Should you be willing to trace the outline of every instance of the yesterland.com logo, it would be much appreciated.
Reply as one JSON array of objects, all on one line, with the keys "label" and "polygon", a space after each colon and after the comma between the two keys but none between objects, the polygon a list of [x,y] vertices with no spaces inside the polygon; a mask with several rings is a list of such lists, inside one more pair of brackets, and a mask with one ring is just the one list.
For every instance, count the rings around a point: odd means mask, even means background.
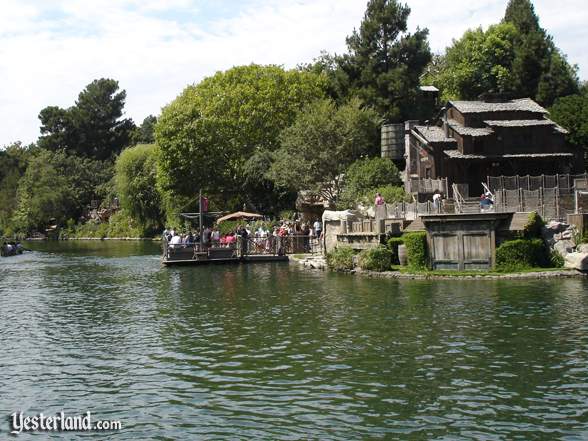
[{"label": "yesterland.com logo", "polygon": [[42,413],[32,416],[26,416],[21,412],[14,412],[9,417],[9,421],[11,429],[11,434],[17,435],[23,432],[44,431],[81,431],[104,430],[120,430],[122,426],[120,421],[98,421],[92,425],[91,412],[87,411],[85,415],[71,416],[66,416],[64,412],[60,412],[52,416],[48,416]]}]

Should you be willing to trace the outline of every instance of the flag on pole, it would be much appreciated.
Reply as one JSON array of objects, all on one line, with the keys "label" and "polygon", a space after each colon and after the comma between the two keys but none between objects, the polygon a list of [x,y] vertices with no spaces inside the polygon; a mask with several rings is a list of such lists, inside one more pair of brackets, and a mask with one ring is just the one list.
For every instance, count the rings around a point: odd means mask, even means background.
[{"label": "flag on pole", "polygon": [[203,196],[201,199],[201,204],[202,212],[207,212],[208,210],[209,201],[207,197]]}]

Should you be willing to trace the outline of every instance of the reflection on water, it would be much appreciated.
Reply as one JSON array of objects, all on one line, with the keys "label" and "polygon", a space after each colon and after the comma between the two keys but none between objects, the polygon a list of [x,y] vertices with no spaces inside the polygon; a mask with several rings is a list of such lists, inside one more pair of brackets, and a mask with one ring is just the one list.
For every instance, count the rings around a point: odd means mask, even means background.
[{"label": "reflection on water", "polygon": [[[124,428],[115,439],[528,439],[588,439],[588,282],[579,280],[527,281],[388,281],[301,270],[289,264],[164,268],[160,264],[157,244],[137,242],[72,242],[31,244],[37,251],[0,261],[0,363],[0,412],[7,415],[19,409],[28,414],[64,411],[75,415],[91,410],[95,418],[121,420]],[[67,434],[67,440],[92,436],[103,440],[104,434]]]}]

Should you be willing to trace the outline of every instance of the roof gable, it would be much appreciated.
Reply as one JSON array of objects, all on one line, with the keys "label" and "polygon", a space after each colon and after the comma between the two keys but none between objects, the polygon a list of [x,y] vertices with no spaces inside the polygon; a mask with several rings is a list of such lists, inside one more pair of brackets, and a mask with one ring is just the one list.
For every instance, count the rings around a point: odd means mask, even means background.
[{"label": "roof gable", "polygon": [[449,104],[463,114],[489,113],[496,112],[528,112],[542,114],[548,114],[547,110],[542,107],[534,101],[529,98],[521,98],[523,99],[518,99],[501,102],[469,101],[449,101]]}]

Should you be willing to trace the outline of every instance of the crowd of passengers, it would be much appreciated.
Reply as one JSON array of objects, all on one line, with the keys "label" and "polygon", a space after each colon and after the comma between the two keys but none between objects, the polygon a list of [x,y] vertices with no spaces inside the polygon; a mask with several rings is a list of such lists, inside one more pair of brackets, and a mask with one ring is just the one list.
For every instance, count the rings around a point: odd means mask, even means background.
[{"label": "crowd of passengers", "polygon": [[225,234],[221,234],[220,230],[216,224],[212,228],[204,227],[202,231],[191,231],[179,232],[172,228],[170,229],[166,228],[163,233],[163,239],[167,241],[168,245],[173,248],[177,248],[193,246],[200,243],[204,247],[232,247],[236,246],[238,238],[247,239],[257,247],[260,248],[270,249],[274,243],[274,238],[295,237],[300,237],[305,243],[305,247],[310,247],[310,241],[313,239],[319,239],[322,234],[322,221],[316,220],[313,224],[308,223],[291,221],[281,221],[278,225],[268,228],[262,225],[256,228],[252,227],[248,224],[241,224],[235,230]]}]

